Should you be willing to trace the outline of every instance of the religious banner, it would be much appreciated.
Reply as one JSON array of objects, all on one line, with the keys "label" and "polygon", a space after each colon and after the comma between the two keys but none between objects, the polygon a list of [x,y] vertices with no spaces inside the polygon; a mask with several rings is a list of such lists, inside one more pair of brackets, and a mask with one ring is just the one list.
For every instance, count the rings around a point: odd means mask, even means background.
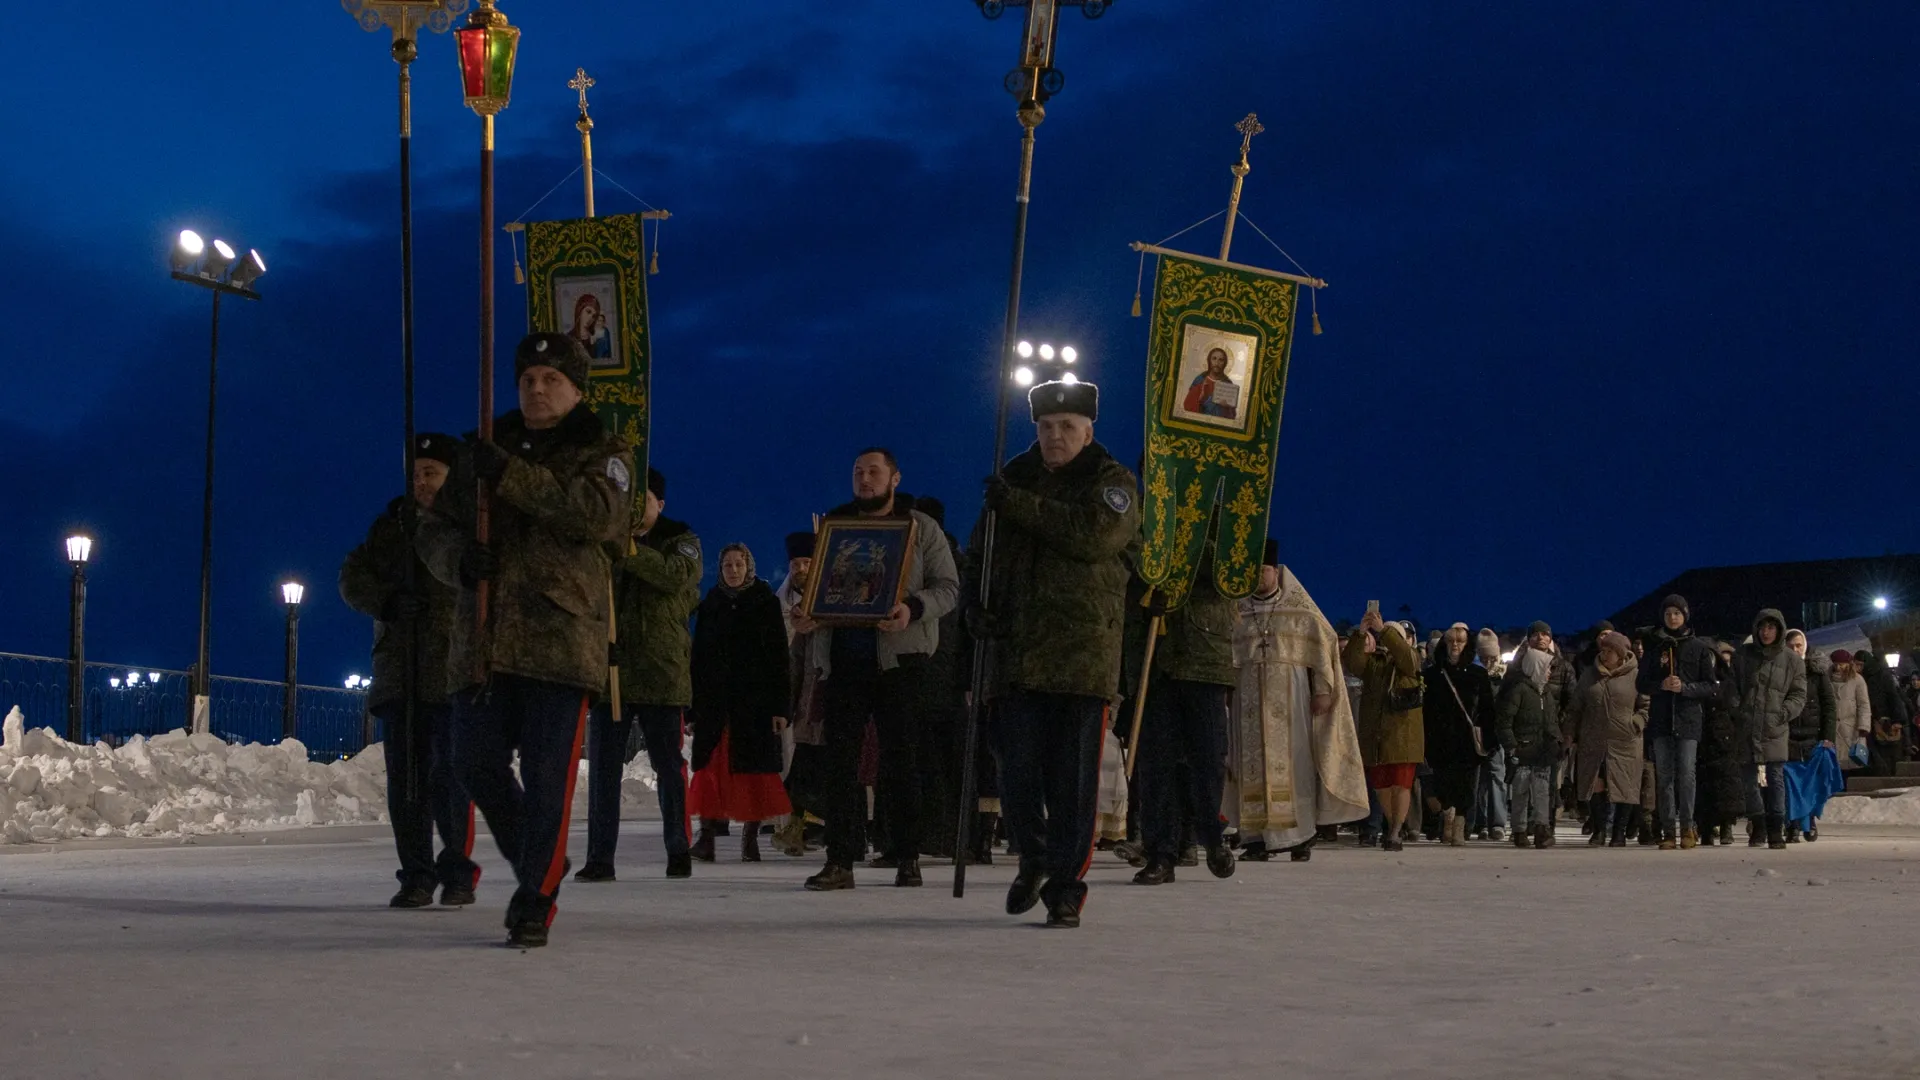
[{"label": "religious banner", "polygon": [[1235,600],[1249,595],[1257,583],[1274,482],[1274,463],[1291,348],[1299,279],[1258,268],[1141,245],[1135,247],[1161,256],[1156,276],[1147,373],[1141,576],[1175,608],[1186,600],[1207,544],[1209,523],[1218,520],[1212,551],[1213,582],[1221,594]]},{"label": "religious banner", "polygon": [[[640,476],[647,470],[650,403],[650,350],[642,221],[638,213],[580,219],[527,223],[525,230],[527,248],[529,324],[531,331],[564,333],[580,343],[590,359],[590,379],[585,399],[609,430],[631,442]],[[634,484],[635,500],[642,500],[645,484]]]}]

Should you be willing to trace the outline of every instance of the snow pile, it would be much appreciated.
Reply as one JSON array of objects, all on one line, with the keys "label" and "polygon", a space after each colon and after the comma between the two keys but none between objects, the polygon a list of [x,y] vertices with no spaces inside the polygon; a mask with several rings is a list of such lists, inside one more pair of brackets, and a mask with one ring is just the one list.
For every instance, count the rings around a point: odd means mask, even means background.
[{"label": "snow pile", "polygon": [[[295,739],[272,745],[232,745],[209,734],[188,735],[181,730],[149,739],[136,736],[120,747],[71,745],[48,728],[26,729],[23,713],[15,706],[0,727],[0,843],[50,842],[83,837],[165,837],[330,825],[382,823],[387,820],[384,748],[376,743],[350,759],[321,764],[309,761],[306,747]],[[656,778],[642,755],[623,770],[622,817],[657,816]],[[575,794],[574,815],[584,820],[588,785],[584,761]]]},{"label": "snow pile", "polygon": [[1907,790],[1897,795],[1878,798],[1862,796],[1837,796],[1829,800],[1820,821],[1830,824],[1901,825],[1920,825],[1920,788]]},{"label": "snow pile", "polygon": [[369,823],[385,821],[385,768],[378,746],[349,760],[322,764],[309,761],[306,748],[295,739],[275,745],[232,745],[208,734],[187,735],[181,730],[149,739],[136,736],[121,747],[72,745],[48,729],[25,730],[24,718],[16,706],[0,729],[0,843],[44,842],[91,836],[172,836],[331,824]]}]

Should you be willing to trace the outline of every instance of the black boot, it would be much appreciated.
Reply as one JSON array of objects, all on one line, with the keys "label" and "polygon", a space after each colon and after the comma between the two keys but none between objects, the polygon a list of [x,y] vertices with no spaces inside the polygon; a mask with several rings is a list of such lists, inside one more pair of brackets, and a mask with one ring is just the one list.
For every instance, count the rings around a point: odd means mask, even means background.
[{"label": "black boot", "polygon": [[1603,846],[1607,841],[1608,821],[1611,805],[1606,794],[1594,794],[1589,802],[1588,820],[1592,827],[1587,846],[1598,847]]},{"label": "black boot", "polygon": [[1194,867],[1199,865],[1200,859],[1200,850],[1197,844],[1188,843],[1182,848],[1178,858],[1178,865],[1185,867]]},{"label": "black boot", "polygon": [[691,878],[692,874],[691,864],[692,864],[691,856],[687,854],[670,854],[668,858],[666,877],[673,879],[682,879]]},{"label": "black boot", "polygon": [[758,839],[760,832],[760,822],[745,822],[743,829],[741,857],[742,862],[760,862],[762,859],[758,844]]},{"label": "black boot", "polygon": [[1020,915],[1032,909],[1039,901],[1047,877],[1037,865],[1031,867],[1023,865],[1017,874],[1007,895],[1005,909],[1009,915]]},{"label": "black boot", "polygon": [[1615,806],[1613,810],[1613,819],[1611,827],[1608,846],[1614,848],[1624,848],[1627,844],[1629,816],[1621,807]]},{"label": "black boot", "polygon": [[1233,851],[1223,842],[1208,847],[1206,853],[1206,863],[1209,870],[1216,878],[1224,879],[1232,877],[1235,871],[1236,859]]},{"label": "black boot", "polygon": [[973,834],[970,838],[971,849],[971,860],[973,865],[993,865],[993,841],[998,826],[999,814],[990,812],[984,812],[977,815]]},{"label": "black boot", "polygon": [[613,864],[589,861],[574,877],[574,881],[589,883],[616,881],[616,874]]},{"label": "black boot", "polygon": [[1732,846],[1734,842],[1733,827],[1732,823],[1728,822],[1719,826],[1719,841],[1722,846]]},{"label": "black boot", "polygon": [[1239,861],[1249,861],[1262,862],[1269,861],[1270,854],[1263,840],[1255,840],[1242,847],[1238,855]]},{"label": "black boot", "polygon": [[806,879],[803,887],[809,892],[852,890],[855,886],[855,880],[851,869],[829,862],[820,872]]},{"label": "black boot", "polygon": [[898,861],[898,866],[894,883],[895,887],[922,887],[923,881],[917,857],[909,856]]},{"label": "black boot", "polygon": [[1772,850],[1784,850],[1787,846],[1785,835],[1785,821],[1782,815],[1769,814],[1766,821],[1767,841],[1768,848]]},{"label": "black boot", "polygon": [[1749,818],[1748,823],[1748,847],[1755,848],[1766,846],[1767,841],[1764,831],[1764,825],[1762,820],[1757,818]]},{"label": "black boot", "polygon": [[1160,885],[1175,882],[1175,861],[1160,857],[1150,857],[1144,869],[1134,876],[1133,883],[1137,885]]},{"label": "black boot", "polygon": [[1795,823],[1789,822],[1786,826],[1785,838],[1787,844],[1796,844],[1802,842],[1802,835],[1799,826]]},{"label": "black boot", "polygon": [[1700,846],[1707,847],[1714,846],[1716,834],[1716,828],[1709,826],[1700,826]]},{"label": "black boot", "polygon": [[717,834],[713,826],[703,821],[690,851],[691,858],[703,862],[715,862],[715,838]]},{"label": "black boot", "polygon": [[1077,928],[1080,924],[1080,913],[1083,897],[1062,896],[1048,903],[1048,915],[1045,925],[1049,928]]},{"label": "black boot", "polygon": [[1287,850],[1291,862],[1306,862],[1311,860],[1312,850],[1318,837],[1311,839]]},{"label": "black boot", "polygon": [[457,884],[449,884],[442,887],[440,898],[441,906],[453,907],[470,905],[476,902],[475,890],[471,887]]},{"label": "black boot", "polygon": [[1809,843],[1817,841],[1818,837],[1817,818],[1809,818],[1807,827],[1804,833],[1804,839]]},{"label": "black boot", "polygon": [[431,887],[417,886],[403,886],[389,901],[389,908],[421,908],[431,906],[434,902],[434,893]]}]

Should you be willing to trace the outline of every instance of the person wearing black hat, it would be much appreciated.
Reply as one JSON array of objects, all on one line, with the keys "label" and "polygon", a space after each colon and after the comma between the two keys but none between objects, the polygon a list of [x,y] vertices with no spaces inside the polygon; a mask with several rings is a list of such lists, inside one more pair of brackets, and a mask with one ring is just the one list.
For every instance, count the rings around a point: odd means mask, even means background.
[{"label": "person wearing black hat", "polygon": [[792,810],[786,823],[772,836],[775,848],[790,856],[799,858],[806,853],[807,807],[825,808],[824,718],[816,705],[817,677],[806,664],[811,636],[796,629],[795,620],[806,598],[816,537],[812,531],[788,533],[784,542],[788,573],[775,593],[782,611],[788,642],[788,726],[784,734],[787,763],[785,787]]},{"label": "person wearing black hat", "polygon": [[1077,927],[1087,890],[1082,880],[1095,840],[1099,770],[1105,715],[1119,681],[1127,570],[1123,555],[1136,540],[1140,526],[1136,478],[1093,438],[1099,391],[1092,383],[1045,382],[1028,395],[1038,440],[986,481],[985,512],[975,530],[971,549],[978,553],[990,519],[995,543],[988,607],[980,607],[978,582],[969,588],[968,623],[988,652],[990,727],[997,746],[1004,827],[1018,851],[1021,865],[1005,902],[1008,914],[1022,914],[1045,900],[1049,927]]},{"label": "person wearing black hat", "polygon": [[621,718],[611,718],[609,701],[594,708],[589,729],[589,820],[587,861],[574,880],[586,882],[615,881],[614,857],[617,846],[624,765],[636,754],[631,744],[636,732],[644,744],[655,775],[669,878],[691,877],[683,715],[692,702],[690,617],[699,603],[703,563],[700,539],[685,523],[665,517],[667,479],[657,470],[649,467],[642,511],[632,530],[631,540],[613,566],[614,606],[618,628],[614,649],[621,685]]},{"label": "person wearing black hat", "polygon": [[[420,526],[418,549],[437,579],[460,588],[446,668],[453,699],[453,753],[456,769],[516,876],[518,888],[507,909],[508,946],[545,946],[559,888],[567,872],[566,837],[589,707],[607,688],[612,556],[628,543],[634,488],[634,458],[625,440],[609,433],[583,399],[590,364],[583,350],[565,334],[539,333],[523,338],[514,355],[520,407],[498,418],[491,438],[467,442],[449,479]],[[490,524],[487,543],[477,539],[477,495],[487,492]]]},{"label": "person wearing black hat", "polygon": [[[374,619],[373,683],[368,695],[369,711],[382,723],[390,819],[400,863],[400,888],[389,903],[398,909],[430,906],[437,885],[443,906],[472,904],[481,869],[472,860],[471,800],[452,771],[445,669],[456,590],[436,580],[408,547],[403,516],[407,495],[394,499],[370,528],[365,541],[348,555],[339,573],[339,590],[349,607]],[[417,433],[411,497],[418,513],[431,507],[445,483],[460,444],[452,435]],[[432,849],[436,827],[443,847],[437,860]],[[416,560],[408,589],[407,561]]]},{"label": "person wearing black hat", "polygon": [[1704,731],[1705,703],[1721,696],[1714,651],[1706,642],[1696,637],[1689,623],[1690,609],[1685,598],[1673,594],[1662,602],[1662,624],[1649,642],[1637,679],[1639,692],[1651,697],[1647,734],[1654,753],[1662,850],[1691,849],[1699,843],[1695,820],[1696,768],[1699,744]]}]

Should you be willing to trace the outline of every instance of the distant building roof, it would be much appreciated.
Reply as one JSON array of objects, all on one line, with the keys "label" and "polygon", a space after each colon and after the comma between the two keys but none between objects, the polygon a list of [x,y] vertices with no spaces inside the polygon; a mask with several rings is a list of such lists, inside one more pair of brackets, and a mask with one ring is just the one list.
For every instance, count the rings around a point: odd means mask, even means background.
[{"label": "distant building roof", "polygon": [[[1675,593],[1687,599],[1695,630],[1709,636],[1746,636],[1757,612],[1767,607],[1780,610],[1791,626],[1806,628],[1876,614],[1873,602],[1878,597],[1886,597],[1893,612],[1920,602],[1920,553],[1883,556],[1689,569],[1609,617],[1611,622],[1622,629],[1657,625],[1662,618],[1662,601]],[[1822,604],[1834,605],[1829,612],[1814,608]]]}]

